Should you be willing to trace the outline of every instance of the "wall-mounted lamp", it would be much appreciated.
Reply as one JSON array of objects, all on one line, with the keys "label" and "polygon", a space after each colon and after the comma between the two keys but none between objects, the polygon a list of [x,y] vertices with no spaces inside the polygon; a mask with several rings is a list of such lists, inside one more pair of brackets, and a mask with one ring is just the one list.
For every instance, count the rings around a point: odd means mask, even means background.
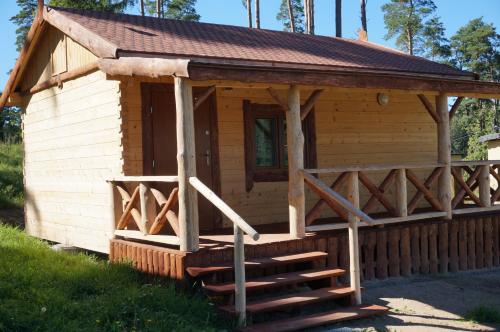
[{"label": "wall-mounted lamp", "polygon": [[377,100],[378,104],[382,106],[386,106],[389,102],[389,96],[387,94],[383,93],[378,93],[377,96]]}]

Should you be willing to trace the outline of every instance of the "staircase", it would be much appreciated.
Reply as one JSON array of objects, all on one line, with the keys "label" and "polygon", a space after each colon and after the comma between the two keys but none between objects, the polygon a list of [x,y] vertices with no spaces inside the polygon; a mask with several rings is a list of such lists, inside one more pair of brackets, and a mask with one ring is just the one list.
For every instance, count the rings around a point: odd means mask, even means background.
[{"label": "staircase", "polygon": [[[348,285],[341,284],[338,279],[346,274],[344,270],[336,268],[326,268],[327,253],[315,251],[282,256],[258,258],[245,261],[245,268],[247,276],[245,287],[248,298],[246,308],[249,323],[254,322],[242,331],[291,331],[384,314],[388,308],[376,305],[368,305],[352,306],[354,290]],[[187,273],[192,277],[202,280],[202,287],[206,295],[218,304],[219,309],[230,315],[236,315],[234,300],[235,284],[233,280],[233,262],[201,267],[187,267]]]}]

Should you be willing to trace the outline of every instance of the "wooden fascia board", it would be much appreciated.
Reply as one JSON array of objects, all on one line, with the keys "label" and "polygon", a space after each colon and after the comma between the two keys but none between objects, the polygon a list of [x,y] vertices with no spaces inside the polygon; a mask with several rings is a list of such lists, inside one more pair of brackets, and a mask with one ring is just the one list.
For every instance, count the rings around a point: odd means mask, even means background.
[{"label": "wooden fascia board", "polygon": [[202,65],[191,62],[189,66],[189,78],[194,81],[207,81],[222,80],[237,81],[247,83],[267,83],[275,84],[323,86],[351,88],[389,89],[415,91],[433,91],[450,96],[481,96],[481,98],[500,98],[500,83],[478,81],[472,80],[441,78],[433,78],[422,76],[403,76],[396,74],[350,73],[297,70],[287,70],[271,68],[245,68],[230,66],[212,66]]},{"label": "wooden fascia board", "polygon": [[117,46],[79,24],[67,17],[62,13],[59,12],[55,9],[48,7],[44,7],[43,17],[48,23],[61,31],[86,48],[99,58],[116,58],[118,49]]},{"label": "wooden fascia board", "polygon": [[17,59],[13,69],[10,75],[3,91],[0,97],[0,110],[6,105],[10,95],[14,90],[18,82],[24,71],[32,53],[35,47],[44,28],[44,20],[42,14],[38,12],[29,31],[27,35],[25,43]]}]

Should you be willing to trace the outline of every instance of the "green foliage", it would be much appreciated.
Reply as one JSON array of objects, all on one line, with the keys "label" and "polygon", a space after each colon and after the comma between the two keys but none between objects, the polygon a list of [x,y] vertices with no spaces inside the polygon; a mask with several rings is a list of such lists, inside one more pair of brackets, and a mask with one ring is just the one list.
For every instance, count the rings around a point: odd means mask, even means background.
[{"label": "green foliage", "polygon": [[479,306],[465,314],[465,319],[471,321],[478,323],[489,323],[500,324],[500,313],[497,309],[483,306]]},{"label": "green foliage", "polygon": [[459,29],[455,35],[451,39],[451,50],[453,57],[453,62],[457,68],[468,70],[473,72],[479,75],[481,79],[496,81],[500,81],[500,37],[497,33],[493,24],[488,24],[484,22],[482,18],[477,18],[472,20],[466,25]]},{"label": "green foliage", "polygon": [[422,51],[424,40],[424,36],[425,18],[434,13],[437,8],[432,0],[390,0],[390,2],[381,6],[384,13],[384,20],[387,31],[385,38],[387,40],[396,38],[396,46],[410,54],[418,53]]},{"label": "green foliage", "polygon": [[121,13],[129,6],[133,6],[136,0],[49,0],[48,5],[52,6],[72,8],[79,9],[99,11],[105,11]]},{"label": "green foliage", "polygon": [[424,24],[422,35],[423,37],[423,42],[422,47],[425,53],[425,57],[429,58],[434,61],[439,60],[445,60],[449,58],[451,54],[449,43],[449,40],[445,36],[445,28],[439,17],[433,17]]},{"label": "green foliage", "polygon": [[30,237],[19,230],[0,224],[0,299],[0,331],[214,331],[227,328],[226,323],[220,322],[213,309],[206,300],[184,294],[174,289],[173,285],[160,280],[150,280],[125,265],[112,265],[86,254],[72,254],[54,251],[44,242]]},{"label": "green foliage", "polygon": [[25,40],[34,18],[36,14],[37,6],[37,0],[16,0],[18,6],[21,10],[15,15],[9,19],[17,26],[16,33],[16,45],[18,52],[22,49]]},{"label": "green foliage", "polygon": [[[183,20],[188,21],[200,21],[200,15],[196,11],[195,6],[196,4],[196,0],[163,0],[161,4],[161,17],[171,19]],[[157,14],[157,0],[145,0],[144,4],[146,12],[151,15],[156,16]]]},{"label": "green foliage", "polygon": [[21,139],[21,109],[16,107],[4,107],[0,115],[0,141],[6,143],[20,143]]},{"label": "green foliage", "polygon": [[[480,18],[471,20],[467,25],[459,29],[456,34],[452,36],[450,45],[451,55],[450,62],[460,69],[472,71],[484,80],[500,81],[500,39],[493,24],[487,24]],[[487,148],[485,143],[479,143],[479,137],[499,130],[499,100],[487,100],[469,99],[462,103],[452,122],[452,149],[456,152],[466,153],[468,160],[487,159]]]},{"label": "green foliage", "polygon": [[22,146],[19,144],[0,144],[0,208],[6,208],[21,207],[23,203],[24,189],[23,185],[22,152]]},{"label": "green foliage", "polygon": [[[302,0],[292,0],[292,4],[293,14],[295,26],[295,32],[301,33],[305,33],[304,13],[304,9],[303,5]],[[288,1],[286,0],[281,1],[280,9],[276,17],[277,20],[282,22],[284,31],[291,31],[290,14],[289,16]]]}]

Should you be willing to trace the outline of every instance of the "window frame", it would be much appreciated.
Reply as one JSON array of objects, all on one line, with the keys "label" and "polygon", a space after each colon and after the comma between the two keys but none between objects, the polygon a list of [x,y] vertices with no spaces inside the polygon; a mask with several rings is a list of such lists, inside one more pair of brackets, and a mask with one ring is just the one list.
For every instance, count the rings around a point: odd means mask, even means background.
[{"label": "window frame", "polygon": [[[262,104],[252,103],[248,100],[243,100],[244,123],[245,155],[246,191],[251,191],[255,182],[281,182],[288,181],[288,166],[284,166],[285,153],[287,148],[287,144],[285,140],[286,134],[284,123],[286,119],[285,111],[278,105],[274,104]],[[277,136],[275,148],[277,156],[277,166],[269,167],[257,167],[256,162],[255,121],[259,118],[276,118]],[[317,163],[315,121],[314,109],[312,109],[302,123],[302,127],[304,135],[304,163],[306,168],[316,168]]]}]

